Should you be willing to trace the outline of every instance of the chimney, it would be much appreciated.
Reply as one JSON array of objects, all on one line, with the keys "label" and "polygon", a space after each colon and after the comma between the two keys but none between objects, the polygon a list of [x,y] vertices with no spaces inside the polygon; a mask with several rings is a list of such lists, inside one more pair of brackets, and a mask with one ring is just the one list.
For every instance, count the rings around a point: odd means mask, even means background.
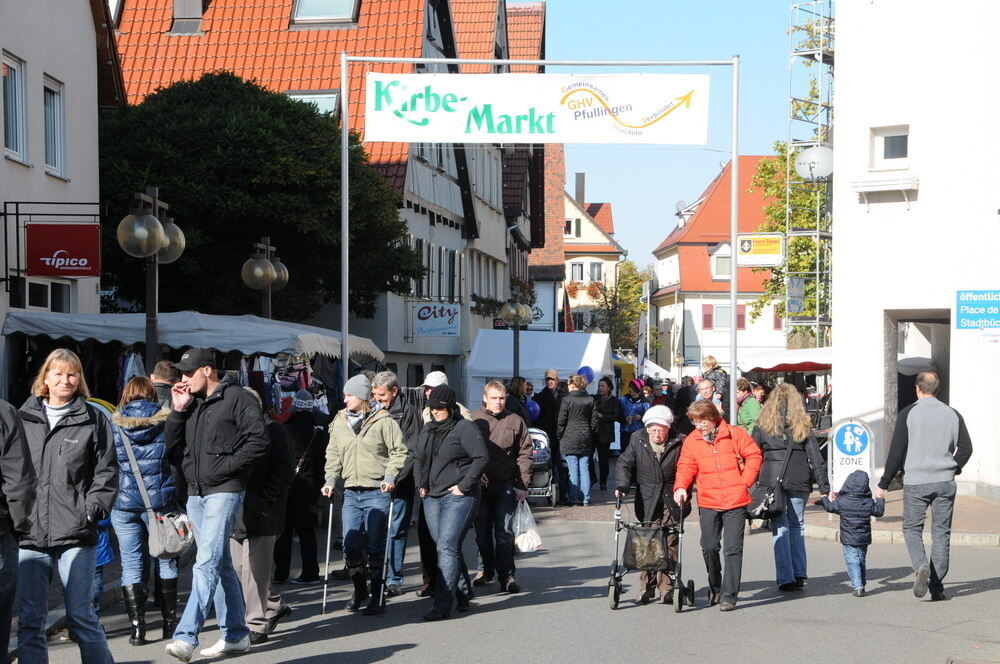
[{"label": "chimney", "polygon": [[586,204],[585,197],[585,173],[575,173],[575,200],[580,206],[584,206]]},{"label": "chimney", "polygon": [[173,8],[173,23],[168,34],[179,35],[202,35],[201,22],[204,10],[209,3],[204,0],[172,0]]}]

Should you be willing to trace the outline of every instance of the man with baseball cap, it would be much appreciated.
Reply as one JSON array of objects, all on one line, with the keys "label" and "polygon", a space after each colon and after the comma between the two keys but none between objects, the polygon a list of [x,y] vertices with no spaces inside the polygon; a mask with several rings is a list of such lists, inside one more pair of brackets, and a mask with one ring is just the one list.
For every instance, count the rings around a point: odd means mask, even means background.
[{"label": "man with baseball cap", "polygon": [[532,425],[547,433],[550,445],[552,467],[558,474],[559,497],[561,503],[568,504],[568,474],[563,471],[561,460],[559,441],[557,435],[557,419],[561,402],[566,393],[565,389],[560,387],[558,370],[552,369],[545,371],[545,387],[533,399],[539,406],[539,414]]},{"label": "man with baseball cap", "polygon": [[219,379],[213,350],[193,347],[174,366],[182,375],[171,391],[173,409],[166,422],[165,432],[170,457],[175,464],[180,460],[188,485],[187,512],[193,524],[197,548],[190,595],[172,641],[166,648],[167,653],[181,661],[189,661],[198,642],[198,636],[214,604],[221,637],[217,643],[200,651],[207,657],[245,652],[250,649],[249,630],[245,622],[245,603],[239,579],[234,569],[228,541],[243,498],[246,483],[255,461],[268,450],[269,441],[259,403],[230,376]]}]

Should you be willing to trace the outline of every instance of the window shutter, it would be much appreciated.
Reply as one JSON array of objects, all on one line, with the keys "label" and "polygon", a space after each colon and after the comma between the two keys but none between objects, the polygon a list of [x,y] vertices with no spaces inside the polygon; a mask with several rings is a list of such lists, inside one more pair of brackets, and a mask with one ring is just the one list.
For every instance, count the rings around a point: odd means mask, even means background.
[{"label": "window shutter", "polygon": [[581,237],[581,219],[576,217],[575,222],[575,236],[577,237]]},{"label": "window shutter", "polygon": [[714,307],[710,304],[702,304],[702,328],[705,330],[710,330],[714,329]]},{"label": "window shutter", "polygon": [[737,305],[736,324],[738,330],[746,330],[746,305]]},{"label": "window shutter", "polygon": [[783,320],[779,314],[778,307],[775,305],[772,310],[773,310],[773,330],[783,330]]}]

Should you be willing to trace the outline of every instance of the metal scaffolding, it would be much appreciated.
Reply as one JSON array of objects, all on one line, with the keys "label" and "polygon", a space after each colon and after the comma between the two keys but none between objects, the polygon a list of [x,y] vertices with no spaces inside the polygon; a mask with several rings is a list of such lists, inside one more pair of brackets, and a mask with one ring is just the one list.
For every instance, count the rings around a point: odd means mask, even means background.
[{"label": "metal scaffolding", "polygon": [[811,0],[791,5],[789,37],[789,112],[785,203],[786,215],[785,229],[788,245],[785,268],[786,292],[786,323],[791,329],[790,336],[806,332],[813,340],[796,339],[798,348],[805,345],[826,346],[831,344],[832,198],[832,176],[804,179],[797,174],[794,165],[796,157],[802,150],[815,147],[832,147],[833,129],[834,39],[834,0]]}]

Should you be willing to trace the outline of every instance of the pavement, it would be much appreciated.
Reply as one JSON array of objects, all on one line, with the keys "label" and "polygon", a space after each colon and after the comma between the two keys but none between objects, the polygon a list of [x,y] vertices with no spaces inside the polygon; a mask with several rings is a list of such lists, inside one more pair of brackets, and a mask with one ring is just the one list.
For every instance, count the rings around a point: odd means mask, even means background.
[{"label": "pavement", "polygon": [[[501,594],[495,584],[478,590],[471,611],[434,624],[421,620],[431,602],[412,593],[419,581],[416,544],[409,548],[406,575],[407,595],[392,599],[384,616],[348,615],[342,608],[349,591],[347,583],[331,584],[328,613],[320,614],[322,585],[278,587],[295,609],[268,641],[234,660],[242,664],[409,663],[468,661],[478,664],[571,662],[575,664],[662,661],[747,663],[805,661],[816,663],[942,664],[1000,662],[1000,592],[999,553],[995,547],[962,546],[952,550],[952,569],[946,581],[947,602],[916,600],[911,591],[913,577],[904,547],[888,543],[874,543],[869,550],[868,595],[861,599],[851,596],[839,545],[814,538],[807,541],[810,577],[803,592],[781,593],[774,584],[770,536],[757,530],[746,539],[740,600],[734,612],[722,613],[708,605],[705,572],[698,546],[697,524],[692,524],[685,538],[682,575],[696,584],[696,605],[677,614],[671,606],[637,604],[634,599],[638,575],[627,573],[620,609],[611,611],[607,596],[612,530],[608,521],[593,523],[544,515],[538,510],[543,550],[518,558],[518,578],[525,591],[516,595]],[[117,603],[102,618],[116,662],[174,664],[161,641],[137,648],[127,645],[128,621]],[[51,664],[79,664],[78,648],[59,634],[50,643]],[[211,620],[201,638],[201,648],[212,644],[219,636]],[[466,539],[466,560],[475,561],[474,543]],[[159,615],[149,614],[151,634],[159,628]],[[195,656],[196,662],[222,661]]]}]

